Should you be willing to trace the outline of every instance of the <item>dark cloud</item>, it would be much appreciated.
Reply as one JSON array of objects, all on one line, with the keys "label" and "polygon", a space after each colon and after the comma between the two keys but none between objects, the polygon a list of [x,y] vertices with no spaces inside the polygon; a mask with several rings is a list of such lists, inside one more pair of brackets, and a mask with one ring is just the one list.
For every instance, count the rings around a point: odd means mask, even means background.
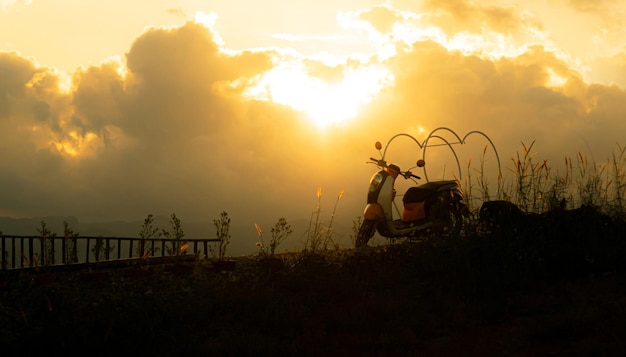
[{"label": "dark cloud", "polygon": [[[272,68],[277,52],[245,51],[233,54],[220,53],[209,30],[193,22],[177,28],[148,30],[134,42],[127,54],[127,68],[112,61],[76,70],[69,94],[60,89],[58,75],[16,55],[7,56],[1,70],[14,76],[3,76],[0,85],[3,90],[6,110],[13,124],[21,117],[22,126],[6,125],[1,135],[8,154],[2,161],[2,188],[8,206],[3,210],[20,214],[29,206],[32,214],[65,213],[79,215],[85,219],[136,219],[148,213],[176,213],[189,219],[207,218],[224,210],[261,219],[310,210],[307,204],[294,199],[284,199],[312,192],[328,178],[318,174],[321,160],[325,161],[336,153],[321,151],[310,133],[312,127],[299,114],[282,105],[245,99],[240,95],[254,77]],[[20,138],[21,144],[12,147],[6,137]],[[21,196],[22,204],[18,207],[8,203],[18,201]],[[339,164],[328,160],[329,168]]]},{"label": "dark cloud", "polygon": [[122,125],[122,103],[124,102],[125,90],[125,84],[124,79],[119,72],[119,64],[112,62],[108,62],[96,67],[94,66],[77,70],[73,78],[74,87],[72,92],[73,96],[74,118],[73,124],[80,126],[83,131],[88,130],[103,134],[108,125]]}]

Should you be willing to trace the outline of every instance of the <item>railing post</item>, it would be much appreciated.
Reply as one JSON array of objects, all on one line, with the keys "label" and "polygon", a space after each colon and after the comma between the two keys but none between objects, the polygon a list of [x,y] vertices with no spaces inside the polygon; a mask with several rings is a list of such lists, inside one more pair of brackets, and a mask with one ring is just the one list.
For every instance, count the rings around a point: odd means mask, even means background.
[{"label": "railing post", "polygon": [[[27,236],[14,236],[0,235],[0,270],[6,270],[24,268],[32,268],[36,266],[48,266],[57,264],[90,263],[101,261],[132,259],[137,257],[139,245],[134,245],[143,243],[143,256],[150,257],[163,257],[168,256],[167,245],[169,241],[172,245],[171,257],[182,255],[179,248],[183,241],[160,238],[151,238],[149,244],[145,240],[141,243],[140,238],[118,237],[55,237]],[[199,238],[184,240],[193,247],[188,247],[184,254],[190,253],[192,248],[194,254],[198,254],[202,251],[205,256],[209,256],[209,244],[217,240],[210,238]],[[85,258],[80,257],[79,249],[84,249]],[[122,255],[122,251],[129,249],[128,257]],[[121,247],[126,240],[130,245],[126,248]],[[117,242],[117,257],[114,251],[116,247],[112,242]],[[61,254],[55,251],[58,246],[62,250]],[[61,244],[56,243],[56,239],[62,239]],[[161,248],[161,255],[156,254]],[[57,254],[62,255],[57,260]],[[84,241],[85,246],[80,248]],[[102,255],[103,249],[107,251]]]},{"label": "railing post", "polygon": [[110,256],[109,252],[110,244],[110,239],[108,238],[104,238],[102,239],[106,239],[105,244],[105,260],[109,260]]},{"label": "railing post", "polygon": [[[25,254],[24,241],[22,238],[20,241],[20,250],[21,256],[28,256]],[[24,260],[23,258],[19,260],[21,261],[20,266],[20,267],[24,267]]]},{"label": "railing post", "polygon": [[[50,237],[47,239],[50,239],[50,248],[51,250],[49,258],[52,260],[46,265],[54,265],[55,263],[55,237]],[[49,252],[46,252],[46,256],[48,253]]]},{"label": "railing post", "polygon": [[45,251],[45,243],[44,238],[40,238],[40,260],[39,265],[41,266],[45,266],[47,262]]},{"label": "railing post", "polygon": [[63,237],[61,241],[62,247],[62,259],[61,263],[63,264],[67,264],[66,246],[66,243],[67,237]]},{"label": "railing post", "polygon": [[72,247],[71,262],[74,263],[78,263],[78,250],[77,237],[72,237]]},{"label": "railing post", "polygon": [[5,238],[6,237],[2,236],[1,253],[2,254],[1,261],[2,262],[1,267],[2,270],[5,270],[7,264],[5,256],[6,256],[6,247]]},{"label": "railing post", "polygon": [[86,242],[86,254],[85,263],[89,263],[89,251],[90,241],[90,237],[87,237]]},{"label": "railing post", "polygon": [[[15,268],[16,256],[15,238],[16,237],[12,237],[12,268]],[[21,239],[20,242],[23,242]]]},{"label": "railing post", "polygon": [[100,250],[102,245],[102,241],[100,237],[96,237],[96,241],[94,245],[94,252],[93,250],[94,256],[94,260],[95,262],[99,262],[100,254]]},{"label": "railing post", "polygon": [[34,250],[34,238],[31,237],[29,240],[29,254],[28,252],[29,266],[31,267],[33,266]]}]

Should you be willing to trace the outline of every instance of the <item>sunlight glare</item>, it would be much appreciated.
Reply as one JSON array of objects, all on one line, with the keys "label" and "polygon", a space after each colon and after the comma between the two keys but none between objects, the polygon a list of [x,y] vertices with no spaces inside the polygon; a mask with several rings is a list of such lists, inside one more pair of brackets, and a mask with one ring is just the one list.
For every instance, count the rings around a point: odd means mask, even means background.
[{"label": "sunlight glare", "polygon": [[548,77],[547,79],[546,86],[551,87],[562,87],[568,82],[567,78],[562,76],[556,72],[553,68],[547,66],[546,70]]},{"label": "sunlight glare", "polygon": [[393,77],[387,68],[381,65],[366,65],[346,69],[342,80],[338,82],[328,82],[316,77],[309,76],[300,64],[292,62],[281,64],[262,76],[256,86],[247,90],[246,96],[253,98],[287,105],[296,110],[305,113],[311,122],[321,130],[334,125],[342,125],[357,116],[361,105],[368,103],[384,86],[388,85],[393,81]]},{"label": "sunlight glare", "polygon": [[58,152],[66,154],[72,157],[77,157],[82,154],[86,153],[88,149],[94,141],[94,140],[98,138],[96,134],[92,132],[88,132],[83,136],[79,135],[76,131],[71,131],[68,135],[69,137],[59,141],[53,141],[52,143]]}]

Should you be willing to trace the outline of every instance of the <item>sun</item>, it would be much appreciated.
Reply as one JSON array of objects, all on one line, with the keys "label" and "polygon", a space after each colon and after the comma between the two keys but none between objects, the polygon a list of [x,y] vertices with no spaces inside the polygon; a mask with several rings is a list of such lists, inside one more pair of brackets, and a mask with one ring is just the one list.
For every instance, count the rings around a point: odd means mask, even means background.
[{"label": "sun", "polygon": [[294,109],[303,113],[316,128],[323,130],[335,126],[346,125],[349,121],[357,116],[361,107],[372,99],[384,86],[388,85],[393,81],[393,77],[388,69],[382,65],[376,64],[366,64],[344,69],[340,80],[328,80],[310,75],[301,62],[287,62],[278,65],[262,76],[255,86],[246,92],[248,96],[287,105]]}]

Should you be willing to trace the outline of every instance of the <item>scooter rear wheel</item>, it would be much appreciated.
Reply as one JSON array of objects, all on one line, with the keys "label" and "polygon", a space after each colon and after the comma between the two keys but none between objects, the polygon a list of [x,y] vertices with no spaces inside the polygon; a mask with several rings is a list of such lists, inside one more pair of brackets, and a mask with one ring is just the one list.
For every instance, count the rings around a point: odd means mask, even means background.
[{"label": "scooter rear wheel", "polygon": [[463,215],[456,209],[452,208],[449,212],[450,218],[450,224],[448,227],[448,236],[450,237],[457,238],[461,236],[461,230],[463,227]]},{"label": "scooter rear wheel", "polygon": [[451,207],[444,211],[445,218],[445,223],[442,230],[439,232],[442,237],[448,238],[452,238],[459,237],[462,229],[463,219],[461,212]]}]

